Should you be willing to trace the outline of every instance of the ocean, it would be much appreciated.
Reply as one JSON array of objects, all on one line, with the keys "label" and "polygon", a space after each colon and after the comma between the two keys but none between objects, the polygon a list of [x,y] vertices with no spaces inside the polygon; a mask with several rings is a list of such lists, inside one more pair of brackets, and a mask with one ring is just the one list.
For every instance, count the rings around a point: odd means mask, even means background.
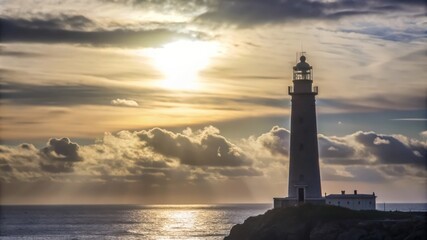
[{"label": "ocean", "polygon": [[233,205],[165,205],[149,206],[127,205],[85,205],[39,206],[2,206],[0,216],[0,239],[18,239],[33,240],[66,239],[70,240],[85,239],[145,239],[149,240],[154,239],[158,240],[181,239],[199,240],[203,239],[210,240],[223,239],[229,232],[233,225],[243,222],[247,217],[260,214],[271,208],[272,204],[237,204]]},{"label": "ocean", "polygon": [[[165,240],[180,239],[199,240],[203,239],[210,240],[223,239],[229,232],[233,225],[243,222],[247,217],[262,214],[273,206],[270,204],[231,204],[226,205],[91,205],[62,205],[30,206],[0,206],[0,239],[17,239],[34,240],[65,239],[69,240],[92,239],[148,239]],[[386,211],[400,210],[405,211],[427,211],[427,204],[421,204],[385,203]],[[383,210],[385,205],[379,202],[376,209]]]}]

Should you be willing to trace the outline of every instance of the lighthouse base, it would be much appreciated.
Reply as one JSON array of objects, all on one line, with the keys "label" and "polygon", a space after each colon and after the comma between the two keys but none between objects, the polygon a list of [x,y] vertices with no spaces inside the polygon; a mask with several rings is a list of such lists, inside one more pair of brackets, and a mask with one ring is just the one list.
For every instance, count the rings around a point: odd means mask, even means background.
[{"label": "lighthouse base", "polygon": [[321,205],[326,204],[325,199],[326,198],[306,198],[302,201],[296,198],[291,198],[287,197],[285,198],[273,198],[274,209],[275,208],[283,208],[293,206],[297,206],[303,204],[310,204]]}]

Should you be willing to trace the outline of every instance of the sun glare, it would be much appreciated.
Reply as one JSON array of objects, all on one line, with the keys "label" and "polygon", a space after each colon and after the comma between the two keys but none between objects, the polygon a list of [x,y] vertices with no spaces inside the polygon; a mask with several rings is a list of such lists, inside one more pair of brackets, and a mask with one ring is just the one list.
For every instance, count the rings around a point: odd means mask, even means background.
[{"label": "sun glare", "polygon": [[199,83],[197,80],[199,72],[207,67],[211,58],[218,54],[219,48],[219,44],[215,42],[189,41],[178,41],[167,44],[160,48],[150,49],[146,52],[152,60],[156,68],[161,71],[164,77],[160,84],[162,87],[170,89],[187,90],[199,89]]}]

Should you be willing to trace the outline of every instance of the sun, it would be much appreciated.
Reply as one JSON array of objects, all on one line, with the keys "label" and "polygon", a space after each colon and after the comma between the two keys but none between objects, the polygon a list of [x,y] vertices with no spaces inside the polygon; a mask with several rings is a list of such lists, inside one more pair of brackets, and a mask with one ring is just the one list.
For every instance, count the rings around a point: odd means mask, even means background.
[{"label": "sun", "polygon": [[151,59],[155,67],[164,75],[164,79],[158,84],[167,89],[186,90],[194,90],[199,88],[198,77],[199,72],[207,67],[212,57],[218,54],[219,50],[219,45],[217,42],[199,41],[184,41],[184,40],[167,44],[160,48],[156,48],[150,49],[146,52]]}]

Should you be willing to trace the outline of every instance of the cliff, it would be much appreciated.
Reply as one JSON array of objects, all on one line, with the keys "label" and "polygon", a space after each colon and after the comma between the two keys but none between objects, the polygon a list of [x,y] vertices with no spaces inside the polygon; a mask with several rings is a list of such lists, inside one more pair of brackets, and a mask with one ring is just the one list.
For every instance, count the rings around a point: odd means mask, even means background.
[{"label": "cliff", "polygon": [[374,240],[378,239],[382,240],[417,240],[422,240],[427,239],[426,230],[426,213],[387,212],[375,211],[356,211],[340,207],[324,205],[300,205],[302,206],[268,210],[265,214],[247,218],[244,223],[235,225],[231,230],[229,235],[223,240],[309,240],[313,239],[318,240]]}]

